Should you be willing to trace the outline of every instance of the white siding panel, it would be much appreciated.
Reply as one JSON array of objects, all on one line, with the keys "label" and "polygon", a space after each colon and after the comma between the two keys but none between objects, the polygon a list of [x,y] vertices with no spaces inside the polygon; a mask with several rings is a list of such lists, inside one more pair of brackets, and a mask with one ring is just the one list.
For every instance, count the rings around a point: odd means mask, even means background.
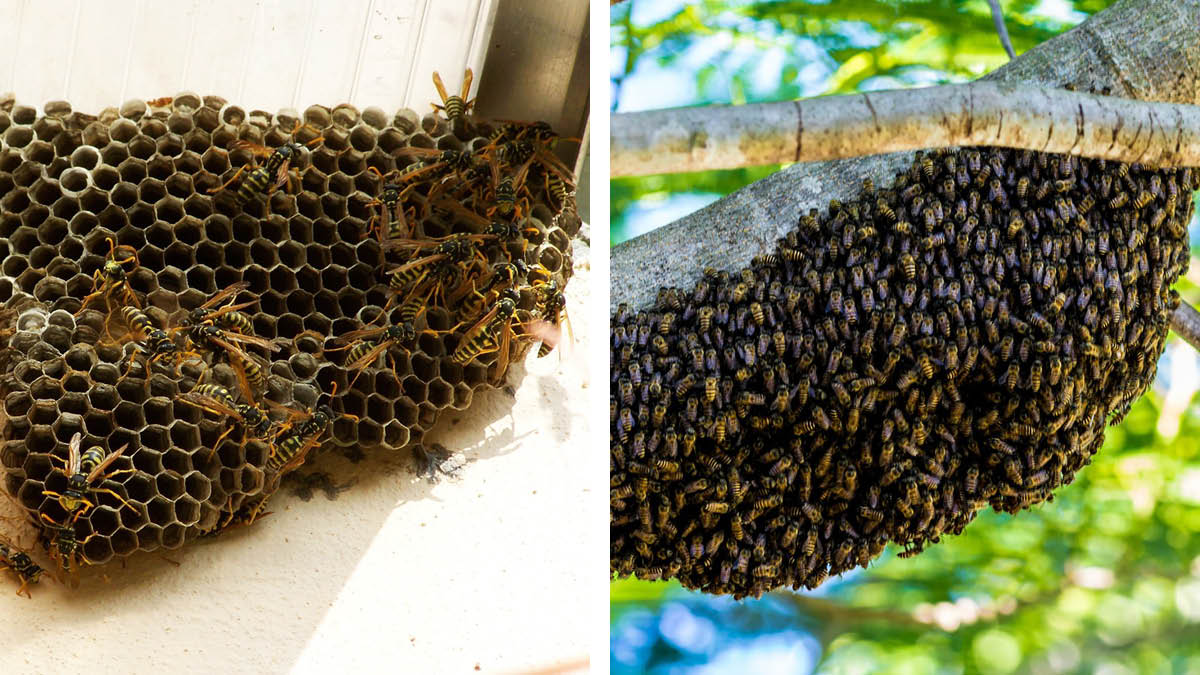
[{"label": "white siding panel", "polygon": [[132,98],[150,99],[185,91],[222,96],[248,109],[302,108],[315,103],[327,105],[349,102],[360,107],[375,105],[390,111],[406,105],[424,113],[436,96],[430,77],[432,70],[440,70],[448,86],[457,89],[466,66],[481,73],[488,35],[499,0],[194,0],[0,0],[0,43],[11,47],[0,51],[0,91],[12,91],[21,103],[39,106],[49,100],[68,99],[76,110],[97,111]]}]

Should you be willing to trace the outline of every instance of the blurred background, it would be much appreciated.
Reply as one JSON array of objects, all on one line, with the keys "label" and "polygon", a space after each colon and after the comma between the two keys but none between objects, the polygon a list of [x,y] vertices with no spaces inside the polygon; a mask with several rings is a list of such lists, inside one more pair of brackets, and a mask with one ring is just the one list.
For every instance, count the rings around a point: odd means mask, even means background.
[{"label": "blurred background", "polygon": [[[1200,363],[1195,352],[1172,335],[1153,386],[1119,427],[1110,429],[1103,449],[1078,479],[1049,502],[1015,517],[986,511],[960,536],[947,538],[915,559],[899,560],[891,549],[869,567],[831,580],[815,592],[781,592],[742,602],[686,591],[676,584],[627,580],[611,582],[611,664],[613,672],[808,673],[1200,672]],[[611,86],[615,112],[722,103],[743,103],[970,81],[1007,62],[985,0],[784,0],[775,2],[630,0],[611,8]],[[614,179],[611,188],[613,245],[670,222],[782,167],[773,167]],[[1071,28],[1112,3],[1108,0],[1001,0],[1007,25],[1017,54]],[[1200,221],[1192,220],[1193,264],[1176,289],[1194,304],[1200,301]]]}]

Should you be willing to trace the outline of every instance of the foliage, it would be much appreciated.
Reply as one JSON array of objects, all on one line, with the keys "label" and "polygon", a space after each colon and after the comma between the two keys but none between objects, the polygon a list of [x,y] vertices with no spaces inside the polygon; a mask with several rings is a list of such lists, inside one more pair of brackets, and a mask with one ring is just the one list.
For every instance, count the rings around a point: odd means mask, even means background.
[{"label": "foliage", "polygon": [[[949,538],[913,559],[899,560],[891,549],[867,570],[845,574],[812,593],[779,592],[745,603],[689,592],[674,584],[624,580],[611,583],[613,672],[674,671],[697,665],[710,672],[1055,672],[1200,672],[1200,397],[1196,394],[1200,373],[1194,353],[1174,339],[1160,363],[1160,377],[1120,426],[1110,429],[1104,447],[1073,485],[1061,489],[1054,500],[1015,517],[986,511],[960,536]],[[630,0],[612,9],[613,87],[618,110],[781,99],[973,79],[1006,61],[984,0],[704,1]],[[779,169],[765,168],[620,179],[612,183],[613,243],[626,239],[625,214],[644,213],[684,195],[704,194],[712,200]],[[1007,24],[1018,54],[1111,4],[1107,0],[1002,0]],[[1194,302],[1200,278],[1196,266],[1176,288]],[[1193,254],[1200,254],[1200,223],[1192,222]]]}]

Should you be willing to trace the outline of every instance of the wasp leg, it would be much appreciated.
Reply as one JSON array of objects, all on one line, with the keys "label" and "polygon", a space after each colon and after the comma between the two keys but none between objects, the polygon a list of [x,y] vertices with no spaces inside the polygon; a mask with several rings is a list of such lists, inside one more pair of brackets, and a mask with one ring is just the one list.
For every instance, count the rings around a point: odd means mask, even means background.
[{"label": "wasp leg", "polygon": [[389,349],[386,353],[389,364],[389,368],[398,383],[401,379],[397,371],[394,357],[391,354]]},{"label": "wasp leg", "polygon": [[122,469],[111,471],[106,472],[105,476],[105,480],[109,480],[113,477],[111,476],[129,473],[136,473],[138,470],[131,468]]},{"label": "wasp leg", "polygon": [[226,506],[230,509],[228,516],[223,523],[214,528],[213,533],[215,533],[225,529],[231,524],[236,515],[236,511],[232,509],[232,497],[230,497]]},{"label": "wasp leg", "polygon": [[61,461],[63,465],[63,469],[62,470],[65,475],[67,472],[67,465],[68,459],[61,457],[51,454],[48,459]]},{"label": "wasp leg", "polygon": [[245,171],[247,167],[251,166],[253,162],[245,164],[240,167],[230,179],[220,186],[216,188],[209,189],[207,193],[211,194],[222,191],[239,178],[241,174]]},{"label": "wasp leg", "polygon": [[[265,505],[270,496],[268,495],[255,504],[249,515],[245,524],[249,525],[254,523],[260,515],[260,512]],[[270,514],[262,514],[264,516]]]},{"label": "wasp leg", "polygon": [[93,492],[101,492],[109,494],[118,499],[123,505],[128,507],[137,514],[141,512],[131,503],[112,489],[106,488],[95,488],[91,488]]},{"label": "wasp leg", "polygon": [[230,425],[218,438],[213,445],[213,452],[215,453],[223,440],[231,433],[234,427]]},{"label": "wasp leg", "polygon": [[[129,361],[123,374],[118,378],[118,385],[129,376],[137,360],[135,357],[136,353],[129,356]],[[143,369],[146,375],[149,376],[149,360],[147,363],[143,365]]]},{"label": "wasp leg", "polygon": [[94,291],[82,299],[80,309],[73,315],[77,317],[86,309],[89,302],[94,298],[103,295],[107,289],[107,283],[104,279],[101,270],[97,269],[93,275],[93,287]]},{"label": "wasp leg", "polygon": [[354,384],[358,378],[364,372],[368,366],[364,366],[358,369],[355,374],[353,378],[350,380],[348,388],[353,388]]},{"label": "wasp leg", "polygon": [[[84,507],[72,513],[72,525],[80,517],[88,512],[94,505],[88,500],[85,498],[81,500],[85,505]],[[53,491],[47,490],[43,490],[43,495],[51,497],[61,501],[63,494]]]},{"label": "wasp leg", "polygon": [[368,222],[366,227],[360,237],[360,241],[367,238],[373,233],[376,233],[378,239],[382,242],[384,239],[384,231],[386,226],[380,213],[375,211],[376,208],[380,208],[384,205],[380,200],[376,199],[367,203],[366,207],[372,209],[372,215]]}]

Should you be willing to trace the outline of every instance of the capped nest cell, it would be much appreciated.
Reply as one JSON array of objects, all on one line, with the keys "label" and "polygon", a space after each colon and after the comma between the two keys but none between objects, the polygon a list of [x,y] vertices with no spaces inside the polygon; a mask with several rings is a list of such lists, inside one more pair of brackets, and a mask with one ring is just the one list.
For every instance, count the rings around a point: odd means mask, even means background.
[{"label": "capped nest cell", "polygon": [[[46,104],[44,116],[9,99],[0,106],[0,341],[4,487],[42,528],[43,542],[64,568],[80,561],[97,564],[141,550],[170,549],[232,521],[246,521],[312,447],[327,438],[350,454],[417,448],[444,409],[466,410],[474,393],[504,381],[503,361],[521,357],[532,342],[514,337],[501,357],[494,323],[479,329],[480,317],[500,304],[500,283],[484,286],[492,268],[511,260],[530,272],[511,283],[513,327],[551,311],[542,306],[549,287],[561,292],[571,275],[571,238],[581,226],[566,187],[529,164],[518,182],[517,212],[499,208],[521,233],[496,245],[486,233],[498,216],[487,159],[502,177],[515,171],[513,156],[497,159],[501,140],[529,138],[531,129],[401,110],[392,117],[375,108],[309,106],[303,113],[247,111],[218,97],[187,94],[148,103],[133,101],[95,116],[72,111],[66,102]],[[224,289],[247,321],[241,332],[259,337],[261,343],[237,342],[265,374],[265,386],[247,388],[239,373],[250,370],[237,359],[187,342],[197,334],[179,330],[194,311]],[[103,457],[112,461],[81,490],[91,507],[67,510],[69,444],[80,434],[86,473]],[[362,330],[405,320],[414,333],[381,349],[370,362],[348,358],[380,335]],[[137,352],[155,330],[165,331],[178,351],[195,348],[197,358],[155,361]],[[257,405],[270,417],[271,433],[257,434],[225,409]],[[292,181],[254,170],[270,164],[272,152],[292,142]],[[465,259],[430,261],[442,240],[470,246]],[[398,265],[430,271],[405,286],[388,274]],[[434,165],[446,150],[477,161],[452,170]],[[277,452],[290,437],[299,461],[286,463]],[[119,277],[126,286],[83,300]],[[244,191],[259,175],[269,196]],[[469,341],[480,342],[478,357],[461,358]],[[399,204],[385,192],[406,187]],[[473,317],[462,307],[475,300]]]},{"label": "capped nest cell", "polygon": [[993,148],[971,148],[922,154],[884,190],[866,183],[856,200],[809,212],[775,249],[735,275],[709,270],[691,290],[663,289],[653,309],[636,313],[623,305],[611,322],[611,571],[618,576],[679,580],[685,587],[744,598],[782,586],[815,588],[828,577],[868,563],[894,541],[909,556],[966,526],[984,505],[1011,514],[1052,497],[1052,490],[1070,482],[1103,443],[1105,425],[1118,423],[1154,377],[1178,294],[1170,288],[1189,264],[1187,232],[1200,173]]}]

